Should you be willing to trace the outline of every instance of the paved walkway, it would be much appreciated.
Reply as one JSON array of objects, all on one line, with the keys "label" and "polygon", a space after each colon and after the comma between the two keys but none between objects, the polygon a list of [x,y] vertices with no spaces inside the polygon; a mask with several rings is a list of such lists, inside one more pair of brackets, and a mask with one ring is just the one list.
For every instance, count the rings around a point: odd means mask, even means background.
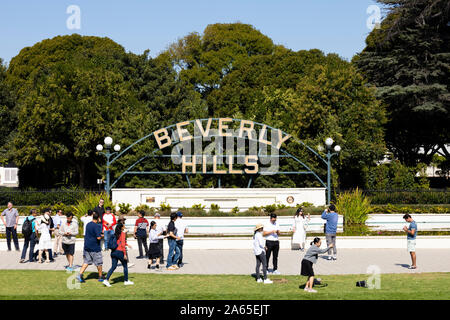
[{"label": "paved walkway", "polygon": [[[381,273],[444,272],[450,272],[450,249],[417,249],[417,256],[418,270],[409,270],[410,257],[406,249],[339,249],[337,261],[329,261],[321,257],[315,267],[315,273],[324,275],[329,274],[366,274],[368,266],[375,265],[379,267]],[[248,275],[255,272],[255,259],[252,250],[192,250],[184,250],[184,267],[176,271],[163,270],[158,272],[168,274],[237,274]],[[29,263],[19,264],[20,253],[15,251],[9,252],[2,251],[0,255],[0,269],[51,270],[63,270],[68,260],[63,256],[57,257],[54,263],[47,264]],[[298,275],[300,271],[300,263],[304,253],[287,249],[281,249],[279,255],[279,271],[286,275]],[[136,260],[137,250],[131,250],[129,254],[131,262],[136,265],[129,269],[129,273],[153,273],[157,271],[147,269],[147,260]],[[109,252],[104,252],[104,269],[108,270],[111,265]],[[77,251],[75,255],[75,264],[82,265],[82,252]],[[90,266],[87,271],[94,271],[96,267]],[[272,268],[272,259],[268,268]],[[116,271],[121,272],[120,266]]]}]

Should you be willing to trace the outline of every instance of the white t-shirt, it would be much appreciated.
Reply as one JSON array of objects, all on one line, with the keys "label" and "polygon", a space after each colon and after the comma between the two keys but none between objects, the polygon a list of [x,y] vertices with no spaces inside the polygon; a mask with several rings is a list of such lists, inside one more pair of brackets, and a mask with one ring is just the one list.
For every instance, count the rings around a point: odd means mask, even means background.
[{"label": "white t-shirt", "polygon": [[186,222],[179,218],[175,221],[175,226],[177,229],[177,235],[182,239],[184,239],[184,235],[186,227],[187,227]]},{"label": "white t-shirt", "polygon": [[84,236],[86,231],[86,227],[88,223],[92,221],[92,216],[88,216],[84,217],[85,216],[81,217],[81,221],[83,222],[83,229],[84,227],[83,236]]},{"label": "white t-shirt", "polygon": [[[270,232],[275,230],[280,230],[279,224],[276,220],[274,224],[269,221],[265,223],[264,227],[263,232]],[[275,233],[275,234],[266,235],[265,238],[266,242],[267,240],[272,241],[278,241],[278,234]]]},{"label": "white t-shirt", "polygon": [[262,232],[256,232],[254,236],[253,247],[254,254],[257,256],[261,254],[263,252],[265,252],[265,241],[263,237]]}]

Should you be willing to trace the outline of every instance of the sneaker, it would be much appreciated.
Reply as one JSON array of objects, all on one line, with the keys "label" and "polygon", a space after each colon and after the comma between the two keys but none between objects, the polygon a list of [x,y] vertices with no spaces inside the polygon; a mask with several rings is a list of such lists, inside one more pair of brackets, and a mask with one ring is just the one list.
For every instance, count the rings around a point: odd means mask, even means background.
[{"label": "sneaker", "polygon": [[274,275],[280,275],[281,273],[277,270],[275,270],[271,273]]},{"label": "sneaker", "polygon": [[130,268],[134,266],[136,264],[132,263],[129,263],[128,266],[128,268]]},{"label": "sneaker", "polygon": [[173,265],[174,269],[177,270],[180,268],[176,265]]},{"label": "sneaker", "polygon": [[25,259],[20,259],[19,263],[25,263]]},{"label": "sneaker", "polygon": [[77,275],[76,280],[80,282],[80,283],[84,283],[85,281],[82,276],[83,275]]},{"label": "sneaker", "polygon": [[260,277],[257,281],[257,283],[263,283],[263,281]]},{"label": "sneaker", "polygon": [[338,257],[334,256],[331,258],[335,261],[338,259],[336,258]]},{"label": "sneaker", "polygon": [[111,285],[108,280],[104,279],[106,280],[103,280],[103,284],[107,287],[111,287]]},{"label": "sneaker", "polygon": [[137,256],[136,259],[143,259],[145,257],[143,256]]},{"label": "sneaker", "polygon": [[150,264],[148,264],[147,269],[151,269],[152,268]]},{"label": "sneaker", "polygon": [[68,266],[68,267],[65,268],[67,272],[73,272],[73,268]]},{"label": "sneaker", "polygon": [[271,284],[274,282],[272,281],[271,280],[267,278],[268,279],[266,279],[262,282],[265,284]]},{"label": "sneaker", "polygon": [[135,284],[131,281],[126,281],[125,280],[124,285],[133,285]]},{"label": "sneaker", "polygon": [[160,268],[158,264],[156,265],[156,269],[158,269],[159,271]]},{"label": "sneaker", "polygon": [[317,290],[313,289],[308,289],[308,292],[313,293],[317,293]]},{"label": "sneaker", "polygon": [[327,260],[332,260],[332,258],[333,257],[329,256],[328,255]]},{"label": "sneaker", "polygon": [[167,270],[171,270],[172,271],[177,269],[173,266],[175,265],[171,265],[171,266],[167,268]]}]

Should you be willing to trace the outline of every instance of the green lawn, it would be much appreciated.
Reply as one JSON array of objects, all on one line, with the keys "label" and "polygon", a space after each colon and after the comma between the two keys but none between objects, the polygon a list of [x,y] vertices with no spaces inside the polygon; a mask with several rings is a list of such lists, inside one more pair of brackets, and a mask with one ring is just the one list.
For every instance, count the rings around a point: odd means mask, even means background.
[{"label": "green lawn", "polygon": [[194,300],[262,300],[293,299],[297,300],[306,299],[410,299],[450,299],[450,273],[398,274],[391,274],[381,275],[381,289],[377,290],[356,287],[355,282],[359,280],[367,280],[368,275],[322,276],[323,281],[327,283],[327,287],[317,288],[318,292],[314,294],[305,292],[299,288],[299,284],[304,282],[305,277],[295,276],[273,276],[272,279],[286,279],[285,283],[257,284],[251,276],[205,275],[147,274],[131,274],[130,279],[136,284],[132,286],[123,286],[123,274],[118,272],[114,274],[111,279],[112,287],[108,288],[98,282],[96,273],[85,273],[86,283],[80,284],[81,289],[68,289],[67,282],[72,274],[68,274],[63,271],[35,271],[1,270],[0,275],[0,299],[6,300],[21,299],[132,299],[144,299],[167,300],[177,299]]}]

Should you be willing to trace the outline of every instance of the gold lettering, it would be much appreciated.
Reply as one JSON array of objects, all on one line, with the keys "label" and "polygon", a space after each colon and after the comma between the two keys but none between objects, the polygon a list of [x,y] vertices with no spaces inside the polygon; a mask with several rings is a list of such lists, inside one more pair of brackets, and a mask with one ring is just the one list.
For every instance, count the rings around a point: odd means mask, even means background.
[{"label": "gold lettering", "polygon": [[[185,128],[182,127],[185,126],[189,125],[189,121],[185,121],[176,124],[178,134],[180,141],[185,141],[190,140],[193,138]],[[184,133],[188,133],[190,135],[186,136],[183,136]]]},{"label": "gold lettering", "polygon": [[269,145],[272,143],[264,139],[264,137],[267,131],[267,125],[263,125],[263,127],[260,132],[259,138],[259,142],[262,143]]},{"label": "gold lettering", "polygon": [[182,157],[182,173],[186,173],[186,167],[188,166],[192,167],[192,173],[196,174],[196,157],[194,154],[192,157],[192,162],[186,162],[186,157],[184,154]]},{"label": "gold lettering", "polygon": [[281,146],[283,142],[284,142],[290,138],[292,136],[290,135],[286,135],[283,139],[282,135],[282,131],[280,130],[278,130],[278,134],[279,138],[278,144],[276,148],[279,149],[280,149]]},{"label": "gold lettering", "polygon": [[[153,133],[158,145],[160,149],[162,149],[170,145],[171,145],[172,142],[169,136],[168,132],[166,128],[163,128],[158,130]],[[164,143],[163,143],[161,142],[165,140],[168,142]],[[162,133],[164,135],[159,135]]]},{"label": "gold lettering", "polygon": [[219,118],[219,125],[218,127],[219,135],[224,137],[225,136],[232,136],[232,133],[228,133],[224,132],[224,130],[228,129],[228,125],[225,125],[224,122],[231,122],[232,120],[232,118]]},{"label": "gold lettering", "polygon": [[207,137],[209,135],[210,127],[211,129],[212,118],[209,118],[207,123],[206,130],[203,129],[202,123],[200,119],[196,119],[196,123],[203,137]]},{"label": "gold lettering", "polygon": [[226,174],[226,170],[218,170],[217,167],[217,155],[214,155],[213,158],[213,173],[216,174]]},{"label": "gold lettering", "polygon": [[234,158],[232,155],[229,155],[229,173],[232,174],[242,174],[242,170],[233,170],[233,166]]},{"label": "gold lettering", "polygon": [[[253,121],[245,120],[241,120],[239,133],[239,137],[242,138],[244,130],[245,132],[246,130],[248,139],[252,139],[252,134],[254,127],[254,123]],[[245,127],[245,125],[250,125],[250,127]]]},{"label": "gold lettering", "polygon": [[[251,170],[246,168],[244,171],[247,174],[254,174],[258,173],[259,167],[258,162],[257,164],[258,158],[256,155],[249,155],[245,157],[245,165],[248,167],[252,167],[255,169]],[[248,161],[252,159],[256,161],[254,162],[250,162]]]}]

